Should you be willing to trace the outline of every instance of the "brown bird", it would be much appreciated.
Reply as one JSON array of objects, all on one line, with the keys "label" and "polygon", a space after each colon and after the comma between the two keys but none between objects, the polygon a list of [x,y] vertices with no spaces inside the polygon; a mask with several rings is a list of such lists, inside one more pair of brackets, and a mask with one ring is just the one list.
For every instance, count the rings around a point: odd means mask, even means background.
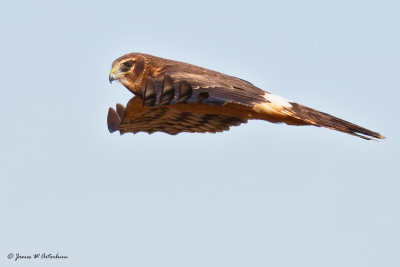
[{"label": "brown bird", "polygon": [[249,82],[238,78],[193,65],[140,53],[131,53],[114,60],[108,81],[118,80],[130,91],[135,95],[128,103],[126,108],[120,104],[116,104],[116,110],[110,108],[108,112],[108,128],[110,132],[118,131],[122,134],[129,132],[136,133],[141,131],[151,133],[159,131],[174,134],[182,132],[220,132],[246,122],[250,119],[260,119],[275,123],[283,122],[290,125],[309,125],[320,126],[343,132],[369,140],[375,138],[380,139],[385,138],[380,134],[325,113],[315,110],[262,90]]}]

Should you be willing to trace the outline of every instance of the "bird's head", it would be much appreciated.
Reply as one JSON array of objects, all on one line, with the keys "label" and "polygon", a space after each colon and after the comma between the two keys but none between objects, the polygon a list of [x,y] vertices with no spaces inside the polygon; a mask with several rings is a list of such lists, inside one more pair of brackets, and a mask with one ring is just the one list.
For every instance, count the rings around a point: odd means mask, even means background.
[{"label": "bird's head", "polygon": [[138,94],[140,89],[142,88],[143,84],[147,77],[148,73],[148,61],[144,55],[135,53],[131,53],[123,56],[117,59],[113,62],[111,71],[109,77],[110,83],[115,80],[119,81],[129,90],[136,95]]}]

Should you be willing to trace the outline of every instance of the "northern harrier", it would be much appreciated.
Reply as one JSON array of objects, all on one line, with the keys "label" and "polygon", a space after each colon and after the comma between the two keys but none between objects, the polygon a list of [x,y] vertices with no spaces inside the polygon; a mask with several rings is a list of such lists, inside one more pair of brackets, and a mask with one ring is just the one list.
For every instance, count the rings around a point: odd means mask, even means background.
[{"label": "northern harrier", "polygon": [[108,112],[108,128],[110,132],[118,131],[122,134],[129,132],[135,133],[142,132],[152,133],[159,131],[174,134],[182,132],[221,132],[235,126],[245,123],[250,119],[260,119],[275,123],[283,122],[290,125],[309,125],[320,126],[343,132],[366,139],[385,138],[380,134],[325,113],[315,110],[262,90],[247,81],[193,65],[139,53],[131,53],[114,60],[108,81],[118,80],[130,91],[135,95],[128,103],[126,107],[118,103],[115,110],[111,107]]}]

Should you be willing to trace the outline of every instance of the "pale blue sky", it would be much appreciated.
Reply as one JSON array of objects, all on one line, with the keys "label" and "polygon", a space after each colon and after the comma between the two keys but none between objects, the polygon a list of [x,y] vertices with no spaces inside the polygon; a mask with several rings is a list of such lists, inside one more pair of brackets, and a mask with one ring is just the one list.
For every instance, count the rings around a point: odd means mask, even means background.
[{"label": "pale blue sky", "polygon": [[[1,4],[0,13],[1,140],[0,167],[0,266],[113,266],[170,267],[223,266],[336,266],[400,266],[400,244],[399,117],[398,104],[400,85],[399,1],[209,1],[8,1]],[[109,135],[106,124],[107,109],[117,102],[126,103],[132,95],[121,85],[107,83],[112,60],[126,53],[138,51],[195,64],[248,80],[263,89],[380,132],[389,138],[379,142],[370,142],[334,131],[313,127],[297,127],[254,121],[221,134],[183,134],[171,136],[165,134]],[[6,255],[17,252],[23,255],[46,252],[67,255],[69,260],[9,261]]]}]

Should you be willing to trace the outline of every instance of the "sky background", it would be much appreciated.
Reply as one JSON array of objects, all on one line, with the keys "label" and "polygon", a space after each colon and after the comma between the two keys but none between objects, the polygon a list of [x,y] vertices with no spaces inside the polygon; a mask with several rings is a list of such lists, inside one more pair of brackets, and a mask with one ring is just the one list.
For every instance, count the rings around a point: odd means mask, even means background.
[{"label": "sky background", "polygon": [[[0,266],[112,266],[170,267],[230,266],[342,266],[400,266],[400,180],[399,163],[400,22],[398,1],[157,1],[2,1],[0,11],[1,143],[0,156]],[[367,141],[341,133],[316,127],[298,127],[254,121],[220,134],[180,134],[174,137],[163,133],[131,135],[109,134],[106,124],[107,109],[118,102],[126,104],[132,95],[119,83],[108,84],[111,61],[128,52],[142,52],[198,65],[248,80],[263,89],[361,125],[384,134],[388,139],[379,142]],[[7,260],[8,253],[26,255],[49,253],[69,256],[64,260]]]}]

